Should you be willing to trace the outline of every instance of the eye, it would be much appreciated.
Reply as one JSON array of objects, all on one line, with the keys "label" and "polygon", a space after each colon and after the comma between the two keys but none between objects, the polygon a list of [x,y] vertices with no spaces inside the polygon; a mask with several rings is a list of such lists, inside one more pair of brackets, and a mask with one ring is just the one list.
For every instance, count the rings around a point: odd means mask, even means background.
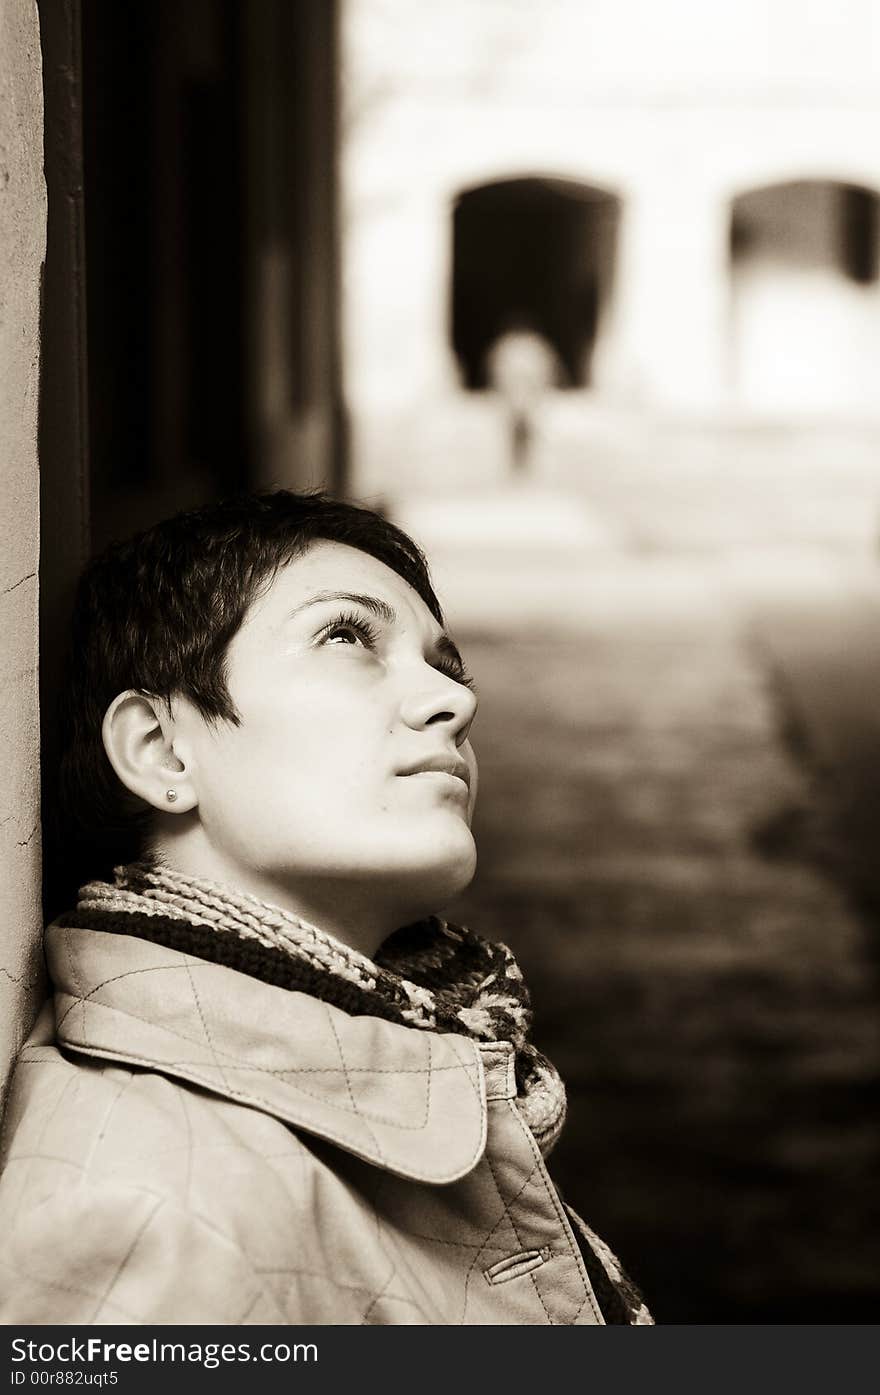
[{"label": "eye", "polygon": [[320,632],[318,638],[321,644],[344,645],[354,645],[361,644],[367,648],[374,648],[378,637],[375,628],[368,622],[355,614],[345,614],[337,617]]}]

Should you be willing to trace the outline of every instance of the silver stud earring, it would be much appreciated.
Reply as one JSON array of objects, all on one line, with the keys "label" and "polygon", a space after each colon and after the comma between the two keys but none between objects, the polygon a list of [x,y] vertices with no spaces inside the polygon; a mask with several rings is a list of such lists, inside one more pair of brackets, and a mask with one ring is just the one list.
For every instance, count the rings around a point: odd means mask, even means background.
[{"label": "silver stud earring", "polygon": [[168,802],[173,803],[178,799],[178,795],[175,789],[168,789],[166,792],[166,798]]}]

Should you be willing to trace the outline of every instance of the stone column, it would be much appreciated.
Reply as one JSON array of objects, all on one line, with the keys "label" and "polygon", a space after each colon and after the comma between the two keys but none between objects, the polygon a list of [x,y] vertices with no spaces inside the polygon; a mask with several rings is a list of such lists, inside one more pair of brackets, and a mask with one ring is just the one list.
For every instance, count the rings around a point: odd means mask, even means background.
[{"label": "stone column", "polygon": [[412,487],[423,475],[439,428],[442,432],[451,404],[457,400],[458,377],[449,337],[449,308],[452,250],[451,203],[444,193],[422,187],[410,194],[397,190],[371,207],[365,200],[362,211],[353,199],[347,213],[343,286],[344,381],[349,408],[353,493],[366,498],[383,498],[400,487]]},{"label": "stone column", "polygon": [[345,378],[352,403],[388,407],[441,396],[456,386],[455,366],[449,343],[448,321],[451,267],[451,206],[444,194],[419,188],[412,196],[398,193],[373,208],[352,206],[348,213],[344,298],[346,370]]},{"label": "stone column", "polygon": [[624,198],[613,301],[595,363],[596,389],[625,402],[650,407],[691,410],[712,409],[721,405],[727,394],[729,291],[728,209],[724,200],[708,188],[668,176],[644,183]]},{"label": "stone column", "polygon": [[0,467],[3,471],[0,516],[0,738],[4,776],[0,791],[0,1085],[4,1084],[9,1064],[31,1024],[39,980],[41,912],[40,889],[39,721],[37,628],[39,541],[37,434],[40,280],[46,234],[46,199],[43,175],[42,73],[36,0],[0,0]]}]

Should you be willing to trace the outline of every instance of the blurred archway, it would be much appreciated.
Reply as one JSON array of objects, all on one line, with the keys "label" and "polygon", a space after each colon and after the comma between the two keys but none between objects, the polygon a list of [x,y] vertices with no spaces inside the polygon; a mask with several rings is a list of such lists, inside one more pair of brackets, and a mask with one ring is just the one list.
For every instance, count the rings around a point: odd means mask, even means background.
[{"label": "blurred archway", "polygon": [[829,179],[804,179],[773,184],[743,192],[733,200],[731,210],[732,343],[734,391],[741,404],[751,408],[799,412],[807,410],[845,411],[873,405],[876,399],[875,368],[880,350],[880,287],[878,283],[878,193],[867,187]]},{"label": "blurred archway", "polygon": [[487,353],[494,342],[505,332],[526,328],[544,337],[559,356],[563,386],[585,386],[590,384],[592,358],[604,309],[611,294],[620,200],[607,190],[574,181],[541,177],[499,180],[466,190],[456,198],[453,211],[452,341],[466,388],[481,388],[487,386]]}]

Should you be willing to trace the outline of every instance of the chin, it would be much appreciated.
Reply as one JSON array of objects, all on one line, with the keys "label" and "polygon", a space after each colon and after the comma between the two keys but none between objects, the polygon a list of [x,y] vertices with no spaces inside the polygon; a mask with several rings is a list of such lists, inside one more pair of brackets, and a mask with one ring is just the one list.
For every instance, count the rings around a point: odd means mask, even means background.
[{"label": "chin", "polygon": [[419,919],[439,911],[470,884],[475,874],[477,859],[476,848],[471,833],[467,830],[467,838],[456,840],[456,846],[439,847],[435,845],[426,857],[414,858],[402,874],[403,899],[414,908],[408,919]]}]

